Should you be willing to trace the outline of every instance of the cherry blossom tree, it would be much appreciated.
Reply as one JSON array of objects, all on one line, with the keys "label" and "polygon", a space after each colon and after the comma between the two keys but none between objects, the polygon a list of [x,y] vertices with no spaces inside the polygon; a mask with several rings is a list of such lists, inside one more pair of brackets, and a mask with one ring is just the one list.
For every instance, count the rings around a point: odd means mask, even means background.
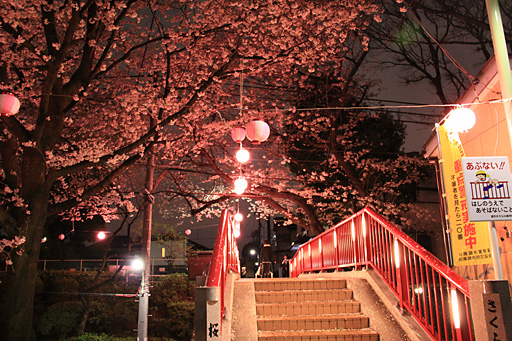
[{"label": "cherry blossom tree", "polygon": [[[128,197],[119,195],[128,178],[121,179],[132,167],[136,167],[150,149],[163,153],[179,167],[179,159],[195,155],[213,165],[206,152],[223,139],[235,125],[244,124],[257,115],[278,126],[283,120],[283,112],[273,109],[282,107],[287,96],[266,96],[269,84],[286,94],[286,87],[301,86],[308,74],[328,61],[342,60],[346,47],[343,43],[350,34],[358,32],[379,16],[378,7],[366,1],[212,1],[64,0],[44,1],[38,0],[12,1],[0,0],[0,90],[14,93],[23,104],[17,116],[1,117],[1,146],[0,221],[8,240],[24,241],[22,254],[12,254],[12,268],[7,271],[2,281],[2,331],[7,339],[30,339],[35,280],[44,224],[49,215],[60,214],[75,220],[101,213],[108,221],[119,206],[130,207]],[[242,74],[251,77],[242,110],[232,99],[238,92]],[[249,107],[263,109],[259,114],[249,112]],[[173,181],[179,181],[179,172],[173,172]],[[292,192],[287,198],[299,201]],[[259,186],[270,193],[278,194]]]}]

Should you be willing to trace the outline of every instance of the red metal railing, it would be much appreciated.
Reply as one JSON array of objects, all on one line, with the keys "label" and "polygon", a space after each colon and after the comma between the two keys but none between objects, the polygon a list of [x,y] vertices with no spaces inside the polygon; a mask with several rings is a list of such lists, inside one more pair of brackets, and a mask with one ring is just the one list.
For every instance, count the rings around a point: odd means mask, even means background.
[{"label": "red metal railing", "polygon": [[302,245],[291,262],[291,276],[296,278],[299,274],[348,268],[358,269],[362,267],[373,268],[383,279],[399,300],[400,308],[408,311],[434,340],[474,340],[473,328],[471,319],[468,283],[459,275],[371,208],[365,208],[339,224],[312,239],[307,243]]},{"label": "red metal railing", "polygon": [[233,271],[239,274],[240,272],[239,253],[233,229],[234,225],[232,219],[230,219],[229,210],[223,210],[219,224],[213,252],[210,264],[206,278],[206,287],[220,287],[220,298],[221,320],[222,321],[224,310],[224,294],[226,283],[226,278],[229,271]]}]

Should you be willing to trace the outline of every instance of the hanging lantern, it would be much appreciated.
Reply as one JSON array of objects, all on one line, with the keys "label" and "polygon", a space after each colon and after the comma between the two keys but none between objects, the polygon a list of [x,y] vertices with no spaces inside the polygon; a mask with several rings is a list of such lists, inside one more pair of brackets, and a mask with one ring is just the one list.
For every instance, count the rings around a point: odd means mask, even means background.
[{"label": "hanging lantern", "polygon": [[476,115],[471,109],[462,107],[458,107],[450,111],[445,122],[445,126],[447,131],[456,132],[466,132],[474,126],[476,122]]},{"label": "hanging lantern", "polygon": [[0,116],[8,116],[15,115],[18,111],[20,107],[20,103],[19,101],[13,94],[9,93],[3,93],[5,94],[0,94]]},{"label": "hanging lantern", "polygon": [[248,185],[247,180],[241,177],[234,181],[234,183],[235,187],[234,192],[239,195],[243,194]]},{"label": "hanging lantern", "polygon": [[234,216],[234,220],[237,222],[241,222],[243,219],[243,215],[241,213],[237,212]]},{"label": "hanging lantern", "polygon": [[247,162],[250,158],[250,154],[248,150],[241,148],[241,149],[237,151],[236,156],[237,161],[241,163],[243,163]]},{"label": "hanging lantern", "polygon": [[245,138],[245,133],[246,135],[245,129],[241,127],[234,127],[231,134],[232,139],[237,143],[238,143],[242,142]]},{"label": "hanging lantern", "polygon": [[246,134],[247,138],[255,144],[259,144],[267,140],[270,134],[270,129],[267,123],[260,119],[257,119],[252,121],[247,125],[247,129]]},{"label": "hanging lantern", "polygon": [[105,232],[101,231],[99,233],[98,231],[97,237],[99,240],[103,240],[107,237],[106,236]]},{"label": "hanging lantern", "polygon": [[61,240],[64,240],[65,239],[65,235],[63,234],[59,234],[58,238]]},{"label": "hanging lantern", "polygon": [[187,229],[186,231],[185,229],[185,233],[187,236],[191,234],[191,230],[189,229]]},{"label": "hanging lantern", "polygon": [[233,228],[233,233],[235,238],[241,237],[240,236],[240,222],[236,221],[235,221]]}]

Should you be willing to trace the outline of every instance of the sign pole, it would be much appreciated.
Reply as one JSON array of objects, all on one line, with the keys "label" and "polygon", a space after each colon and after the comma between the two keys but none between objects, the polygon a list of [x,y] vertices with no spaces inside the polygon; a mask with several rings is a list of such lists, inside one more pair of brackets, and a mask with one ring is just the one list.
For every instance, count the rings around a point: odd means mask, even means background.
[{"label": "sign pole", "polygon": [[493,264],[495,275],[495,279],[499,280],[503,280],[503,274],[502,270],[500,253],[499,248],[497,234],[495,225],[494,221],[488,221],[488,226],[490,239]]}]

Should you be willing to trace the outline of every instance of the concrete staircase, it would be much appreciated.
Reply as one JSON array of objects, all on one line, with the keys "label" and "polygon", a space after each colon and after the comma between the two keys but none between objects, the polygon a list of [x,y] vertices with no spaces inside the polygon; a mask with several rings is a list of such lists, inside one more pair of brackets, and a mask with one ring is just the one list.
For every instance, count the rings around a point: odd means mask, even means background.
[{"label": "concrete staircase", "polygon": [[353,300],[353,291],[347,288],[347,282],[343,279],[314,278],[310,279],[264,279],[254,281],[258,336],[258,340],[274,341],[307,340],[326,340],[379,341],[379,334],[369,328],[369,318],[361,313],[360,303]]}]

